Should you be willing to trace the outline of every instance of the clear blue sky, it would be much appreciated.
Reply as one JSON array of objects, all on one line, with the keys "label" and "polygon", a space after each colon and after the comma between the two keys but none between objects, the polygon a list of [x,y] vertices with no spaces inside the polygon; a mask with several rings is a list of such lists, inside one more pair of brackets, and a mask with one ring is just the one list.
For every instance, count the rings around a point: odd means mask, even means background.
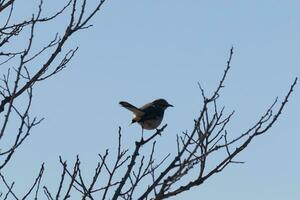
[{"label": "clear blue sky", "polygon": [[[95,168],[98,154],[115,145],[118,126],[122,126],[125,145],[132,148],[135,140],[140,137],[140,128],[136,125],[128,126],[131,115],[117,104],[121,100],[127,100],[138,106],[157,98],[165,98],[176,107],[166,111],[164,123],[168,123],[165,136],[159,139],[158,146],[160,153],[174,149],[176,134],[192,129],[193,121],[201,106],[201,97],[197,84],[199,80],[208,92],[213,90],[225,68],[230,47],[235,46],[231,69],[222,94],[222,102],[228,111],[235,109],[236,113],[231,122],[230,129],[231,134],[238,135],[252,125],[272,102],[276,96],[283,98],[294,78],[300,75],[299,55],[300,49],[300,2],[295,0],[275,1],[268,0],[238,1],[195,1],[160,0],[150,1],[133,0],[125,1],[112,1],[108,0],[102,10],[93,20],[94,27],[76,34],[68,43],[67,47],[80,46],[79,51],[66,70],[49,80],[41,83],[35,89],[33,114],[47,118],[40,126],[33,131],[30,137],[19,150],[6,170],[17,182],[15,187],[22,191],[22,185],[31,182],[42,162],[46,162],[46,172],[44,182],[51,186],[57,185],[60,175],[59,154],[71,163],[79,153],[86,174],[89,175]],[[229,166],[224,172],[215,176],[203,185],[171,200],[187,199],[191,200],[196,199],[267,200],[298,199],[300,195],[299,118],[300,89],[298,84],[296,89],[278,122],[267,134],[256,139],[238,158],[246,164]],[[53,36],[60,23],[56,22],[40,30],[44,37]],[[49,10],[60,7],[57,2],[48,1]]]}]

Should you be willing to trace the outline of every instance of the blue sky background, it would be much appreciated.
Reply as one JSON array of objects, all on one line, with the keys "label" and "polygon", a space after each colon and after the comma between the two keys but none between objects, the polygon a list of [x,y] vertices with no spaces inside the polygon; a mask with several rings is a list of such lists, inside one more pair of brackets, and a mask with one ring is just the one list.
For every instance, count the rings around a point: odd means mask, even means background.
[{"label": "blue sky background", "polygon": [[[168,152],[175,148],[176,134],[193,128],[193,120],[198,114],[201,105],[201,96],[197,84],[198,80],[208,92],[213,91],[225,68],[231,46],[235,46],[231,70],[226,80],[220,104],[225,105],[228,112],[234,109],[236,112],[228,129],[233,137],[250,128],[277,96],[283,98],[295,77],[300,75],[299,61],[300,39],[300,2],[295,0],[275,1],[268,0],[260,1],[224,1],[180,1],[174,0],[156,1],[111,1],[107,0],[100,13],[92,21],[93,27],[74,35],[65,47],[80,47],[75,57],[64,71],[47,81],[41,83],[34,89],[34,103],[32,114],[47,118],[44,122],[32,132],[30,137],[19,150],[12,161],[6,169],[6,173],[16,178],[16,188],[22,191],[22,186],[32,181],[42,162],[46,162],[46,173],[43,181],[51,188],[56,189],[60,176],[59,154],[71,163],[79,153],[86,176],[92,173],[98,160],[97,154],[115,146],[118,126],[122,127],[125,147],[133,148],[134,141],[140,137],[140,127],[136,125],[128,126],[131,119],[131,114],[118,105],[119,100],[126,100],[138,106],[158,98],[165,98],[176,107],[166,111],[164,121],[168,126],[163,137],[158,140],[158,152]],[[266,134],[256,139],[238,158],[242,161],[246,161],[245,165],[232,165],[200,186],[172,199],[222,199],[266,200],[296,199],[300,197],[299,116],[300,90],[298,84],[278,123]],[[46,43],[47,39],[54,36],[55,30],[63,27],[63,18],[47,26],[43,26],[39,31],[44,42],[38,43],[37,47]],[[61,6],[56,2],[48,0],[47,4],[49,13]],[[26,14],[32,5],[25,4],[20,7],[19,13]]]}]

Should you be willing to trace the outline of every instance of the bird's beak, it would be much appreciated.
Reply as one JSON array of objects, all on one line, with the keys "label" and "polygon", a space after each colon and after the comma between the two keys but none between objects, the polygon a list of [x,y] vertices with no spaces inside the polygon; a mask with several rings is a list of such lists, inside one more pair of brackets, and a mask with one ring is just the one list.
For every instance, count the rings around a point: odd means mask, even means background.
[{"label": "bird's beak", "polygon": [[175,107],[173,105],[169,104],[168,103],[168,107]]}]

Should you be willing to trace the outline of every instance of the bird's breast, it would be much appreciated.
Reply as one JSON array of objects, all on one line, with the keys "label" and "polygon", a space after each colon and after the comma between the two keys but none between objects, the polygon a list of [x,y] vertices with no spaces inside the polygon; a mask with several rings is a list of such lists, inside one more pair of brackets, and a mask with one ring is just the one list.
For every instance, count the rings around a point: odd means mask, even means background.
[{"label": "bird's breast", "polygon": [[148,120],[141,122],[138,123],[142,126],[143,129],[151,130],[157,128],[160,124],[162,120],[162,118],[160,119],[157,118],[155,119]]}]

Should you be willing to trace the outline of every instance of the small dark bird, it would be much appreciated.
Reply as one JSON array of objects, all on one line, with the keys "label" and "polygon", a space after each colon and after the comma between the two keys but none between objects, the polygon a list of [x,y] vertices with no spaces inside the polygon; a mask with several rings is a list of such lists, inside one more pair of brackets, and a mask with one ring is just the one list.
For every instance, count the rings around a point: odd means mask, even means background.
[{"label": "small dark bird", "polygon": [[139,108],[136,107],[127,102],[123,101],[119,102],[120,105],[125,108],[131,111],[134,115],[132,120],[132,124],[136,122],[140,124],[142,128],[142,129],[153,130],[151,129],[156,129],[161,123],[164,115],[164,111],[169,107],[173,107],[174,106],[170,104],[164,99],[157,99],[150,103],[146,104],[143,106]]}]

